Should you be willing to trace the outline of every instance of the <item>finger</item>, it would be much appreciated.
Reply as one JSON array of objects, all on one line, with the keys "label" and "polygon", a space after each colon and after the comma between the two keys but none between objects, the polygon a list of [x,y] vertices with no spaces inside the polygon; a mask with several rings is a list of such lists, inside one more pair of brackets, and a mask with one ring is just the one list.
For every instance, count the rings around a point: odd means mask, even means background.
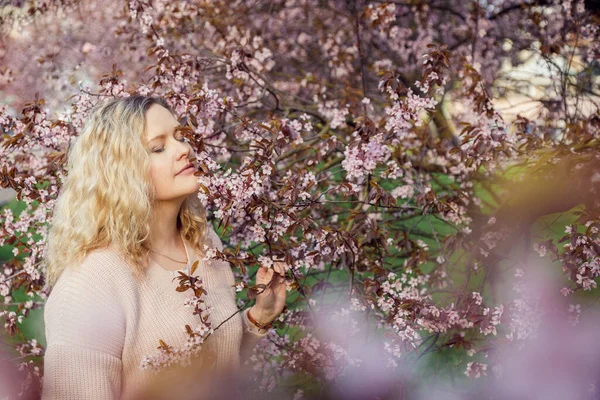
[{"label": "finger", "polygon": [[287,287],[285,283],[285,282],[278,284],[277,288],[274,290],[276,298],[279,300],[277,301],[283,301],[284,303],[287,295]]},{"label": "finger", "polygon": [[266,273],[266,269],[265,268],[261,266],[257,271],[256,277],[257,279],[262,278],[264,277]]},{"label": "finger", "polygon": [[277,288],[276,290],[281,293],[286,293],[287,291],[287,286],[285,282],[285,278],[280,278],[280,280],[277,284]]},{"label": "finger", "polygon": [[256,279],[258,285],[258,283],[262,283],[267,284],[271,279],[272,272],[269,268],[263,267],[261,266],[257,272]]},{"label": "finger", "polygon": [[283,262],[278,262],[277,265],[277,272],[282,275],[285,275],[285,263]]},{"label": "finger", "polygon": [[285,276],[282,274],[277,274],[275,277],[275,281],[278,285],[282,285],[285,286]]},{"label": "finger", "polygon": [[281,271],[282,271],[281,273],[284,277],[286,273],[286,263],[281,263]]}]

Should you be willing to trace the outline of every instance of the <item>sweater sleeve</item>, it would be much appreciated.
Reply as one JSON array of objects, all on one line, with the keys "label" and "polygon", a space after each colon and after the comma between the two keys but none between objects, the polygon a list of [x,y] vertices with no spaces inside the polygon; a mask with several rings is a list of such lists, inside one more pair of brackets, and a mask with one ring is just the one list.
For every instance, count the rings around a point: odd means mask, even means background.
[{"label": "sweater sleeve", "polygon": [[78,268],[65,270],[50,294],[44,310],[44,318],[47,343],[44,361],[44,375],[41,399],[118,399],[121,390],[122,354],[126,331],[125,315],[120,301],[119,289],[114,274],[105,259],[88,256]]}]

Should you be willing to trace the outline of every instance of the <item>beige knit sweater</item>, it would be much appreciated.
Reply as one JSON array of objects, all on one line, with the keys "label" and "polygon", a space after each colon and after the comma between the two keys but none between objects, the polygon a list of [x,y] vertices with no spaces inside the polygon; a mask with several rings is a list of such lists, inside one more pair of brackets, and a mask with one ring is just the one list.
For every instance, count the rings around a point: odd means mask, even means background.
[{"label": "beige knit sweater", "polygon": [[[172,281],[174,274],[152,261],[143,280],[135,279],[129,265],[111,248],[91,252],[78,268],[68,268],[62,274],[47,299],[44,314],[47,345],[44,361],[43,399],[114,399],[135,397],[152,379],[153,373],[140,367],[144,356],[157,354],[160,339],[173,347],[181,347],[187,339],[186,324],[193,328],[198,325],[199,317],[183,305],[190,292],[176,292],[177,280]],[[247,320],[247,309],[227,321],[206,340],[202,351],[210,350],[216,353],[215,367],[236,368],[240,366],[240,353],[249,352],[268,331],[260,330]],[[200,260],[195,275],[200,276],[208,293],[204,298],[211,308],[210,319],[213,328],[238,311],[235,299],[234,277],[228,262],[213,260],[207,262]],[[210,226],[206,235],[214,248],[223,249],[223,244]],[[186,242],[186,248],[192,263],[200,257]]]}]

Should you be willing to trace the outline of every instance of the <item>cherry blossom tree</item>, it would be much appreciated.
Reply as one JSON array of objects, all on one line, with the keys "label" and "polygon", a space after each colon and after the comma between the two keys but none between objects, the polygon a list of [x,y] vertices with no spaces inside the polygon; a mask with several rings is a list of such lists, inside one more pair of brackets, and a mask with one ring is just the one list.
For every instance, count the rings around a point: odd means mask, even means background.
[{"label": "cherry blossom tree", "polygon": [[[584,317],[580,303],[594,304],[600,250],[598,201],[600,120],[598,116],[599,11],[591,1],[480,0],[453,2],[443,0],[355,1],[344,0],[130,1],[81,2],[36,0],[3,6],[0,87],[6,101],[0,112],[2,187],[14,189],[25,208],[19,213],[3,208],[0,245],[10,246],[12,257],[0,268],[0,318],[17,351],[18,367],[26,378],[21,393],[34,393],[42,376],[43,343],[22,333],[21,325],[33,310],[43,308],[45,266],[40,262],[56,196],[66,172],[65,159],[70,140],[77,135],[91,108],[104,98],[141,94],[165,97],[188,127],[185,133],[195,149],[202,172],[200,198],[215,221],[226,248],[211,252],[209,257],[229,261],[235,273],[240,307],[247,305],[262,288],[251,283],[258,266],[283,260],[287,264],[288,305],[275,326],[251,357],[257,391],[276,393],[282,387],[299,399],[346,380],[361,365],[373,366],[365,353],[353,354],[352,340],[372,334],[380,360],[402,394],[427,382],[427,374],[413,375],[420,370],[480,380],[498,370],[500,349],[520,348],[543,333],[544,300],[524,282],[534,275],[535,254],[545,258],[560,275],[560,287],[547,296],[561,298],[562,320],[577,324]],[[176,350],[161,340],[159,354],[149,355],[142,366],[157,369],[197,350],[211,329],[188,329],[189,348]],[[194,312],[200,314],[202,287],[190,277],[181,277],[181,289],[194,291]],[[327,329],[332,322],[347,328],[343,336]]]}]

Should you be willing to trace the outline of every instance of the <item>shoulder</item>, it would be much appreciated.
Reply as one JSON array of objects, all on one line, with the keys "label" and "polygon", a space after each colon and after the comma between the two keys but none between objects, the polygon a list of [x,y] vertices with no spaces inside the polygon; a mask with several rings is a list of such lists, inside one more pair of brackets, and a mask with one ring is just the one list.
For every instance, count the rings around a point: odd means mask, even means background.
[{"label": "shoulder", "polygon": [[232,291],[235,298],[235,289],[232,288],[235,284],[235,279],[231,263],[224,260],[209,258],[214,255],[210,250],[214,249],[222,251],[224,247],[220,238],[209,222],[207,225],[207,243],[209,251],[207,255],[208,261],[209,273],[213,274],[217,277],[216,280],[222,283],[227,290]]},{"label": "shoulder", "polygon": [[97,249],[87,254],[79,264],[67,267],[59,278],[56,287],[62,282],[68,283],[72,286],[78,284],[86,284],[92,281],[96,287],[121,286],[121,283],[127,282],[132,276],[132,268],[116,250],[112,248]]},{"label": "shoulder", "polygon": [[84,347],[94,350],[106,352],[118,356],[126,330],[127,275],[127,271],[122,271],[122,268],[127,268],[127,264],[111,248],[90,252],[79,265],[66,268],[51,291],[45,304],[44,318],[48,343],[79,343]]},{"label": "shoulder", "polygon": [[206,231],[206,241],[209,248],[215,248],[219,250],[220,251],[222,251],[224,247],[220,238],[212,226],[211,222],[207,222]]},{"label": "shoulder", "polygon": [[86,255],[79,264],[66,267],[50,292],[46,304],[46,308],[53,308],[55,303],[78,302],[83,303],[102,302],[108,305],[112,304],[121,303],[128,297],[127,293],[135,285],[131,267],[114,248],[106,248],[95,250]]},{"label": "shoulder", "polygon": [[206,237],[205,244],[208,247],[204,249],[208,251],[205,256],[211,266],[216,267],[223,267],[231,272],[231,266],[229,262],[222,260],[214,258],[215,254],[214,250],[223,251],[224,247],[221,239],[212,226],[213,225],[208,221],[206,229]]}]

